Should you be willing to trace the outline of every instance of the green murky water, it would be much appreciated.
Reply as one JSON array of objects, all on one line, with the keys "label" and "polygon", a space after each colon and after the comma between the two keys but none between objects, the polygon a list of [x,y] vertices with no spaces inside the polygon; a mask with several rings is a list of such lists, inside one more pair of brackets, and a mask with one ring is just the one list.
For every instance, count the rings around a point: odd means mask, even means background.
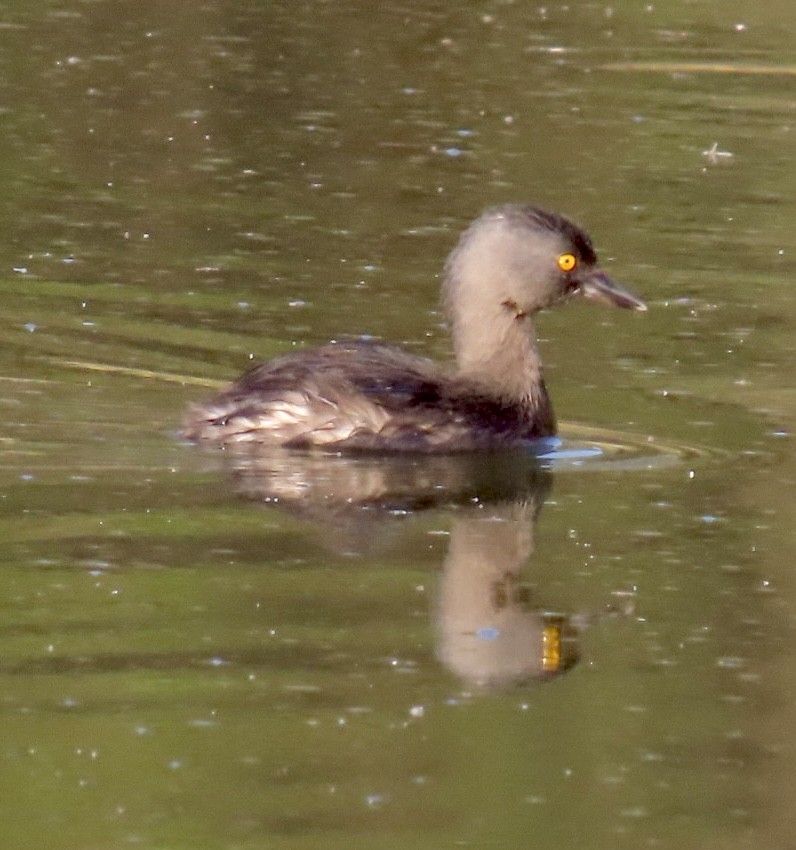
[{"label": "green murky water", "polygon": [[[4,848],[432,848],[446,847],[789,848],[796,791],[796,583],[793,572],[796,466],[793,453],[796,302],[792,298],[796,15],[790,3],[524,4],[206,3],[5,2],[0,33],[0,327],[0,540],[0,842]],[[459,229],[485,206],[505,200],[528,200],[566,212],[589,227],[608,271],[650,301],[643,317],[573,304],[540,320],[547,375],[568,448],[601,445],[603,454],[527,464],[495,459],[392,461],[277,457],[263,463],[184,445],[175,437],[184,408],[256,359],[344,334],[373,333],[442,359],[449,353],[437,299],[438,273]]]}]

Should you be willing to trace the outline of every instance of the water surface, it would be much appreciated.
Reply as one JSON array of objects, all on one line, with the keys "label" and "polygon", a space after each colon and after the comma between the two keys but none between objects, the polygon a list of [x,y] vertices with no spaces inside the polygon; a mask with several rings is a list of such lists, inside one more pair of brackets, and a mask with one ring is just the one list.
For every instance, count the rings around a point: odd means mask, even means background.
[{"label": "water surface", "polygon": [[[791,846],[794,793],[794,475],[793,129],[793,10],[790,3],[667,2],[645,5],[491,3],[486,5],[244,2],[181,4],[67,0],[5,3],[1,55],[0,317],[6,342],[0,349],[0,523],[2,527],[0,831],[4,848],[584,847],[783,848]],[[523,199],[564,211],[589,228],[607,270],[651,303],[645,316],[572,304],[539,320],[547,377],[568,446],[599,448],[581,457],[458,461],[234,457],[185,445],[176,437],[183,410],[256,359],[348,334],[377,334],[439,359],[450,356],[438,300],[439,270],[458,233],[485,205]]]}]

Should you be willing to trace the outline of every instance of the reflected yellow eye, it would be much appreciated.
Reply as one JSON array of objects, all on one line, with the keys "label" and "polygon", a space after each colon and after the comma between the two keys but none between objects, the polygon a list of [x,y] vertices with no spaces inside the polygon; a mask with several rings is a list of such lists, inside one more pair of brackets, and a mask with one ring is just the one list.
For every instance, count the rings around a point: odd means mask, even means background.
[{"label": "reflected yellow eye", "polygon": [[570,253],[564,253],[558,257],[557,263],[559,268],[564,272],[569,272],[573,270],[577,264],[577,260],[574,254]]}]

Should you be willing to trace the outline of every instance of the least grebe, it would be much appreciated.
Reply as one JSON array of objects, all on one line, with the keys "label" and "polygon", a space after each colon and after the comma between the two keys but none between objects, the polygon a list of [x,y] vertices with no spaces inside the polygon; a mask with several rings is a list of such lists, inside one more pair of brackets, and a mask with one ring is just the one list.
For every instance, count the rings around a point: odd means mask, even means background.
[{"label": "least grebe", "polygon": [[591,241],[581,229],[562,216],[527,205],[506,205],[487,210],[464,231],[444,266],[443,297],[453,339],[456,367],[447,371],[431,361],[379,342],[359,340],[332,343],[314,350],[290,353],[254,367],[211,401],[193,408],[187,416],[185,434],[188,439],[334,450],[449,452],[517,446],[555,433],[556,421],[544,381],[533,321],[538,311],[578,296],[624,308],[646,311],[644,302],[611,280],[599,267]]}]

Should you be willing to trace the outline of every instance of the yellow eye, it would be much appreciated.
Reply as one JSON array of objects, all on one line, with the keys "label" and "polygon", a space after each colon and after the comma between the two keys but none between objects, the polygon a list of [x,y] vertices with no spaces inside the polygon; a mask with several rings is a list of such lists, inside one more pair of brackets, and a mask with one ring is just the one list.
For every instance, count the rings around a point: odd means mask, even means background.
[{"label": "yellow eye", "polygon": [[558,257],[557,263],[559,268],[564,272],[569,272],[573,270],[577,264],[577,260],[574,254],[570,253],[564,253]]}]

